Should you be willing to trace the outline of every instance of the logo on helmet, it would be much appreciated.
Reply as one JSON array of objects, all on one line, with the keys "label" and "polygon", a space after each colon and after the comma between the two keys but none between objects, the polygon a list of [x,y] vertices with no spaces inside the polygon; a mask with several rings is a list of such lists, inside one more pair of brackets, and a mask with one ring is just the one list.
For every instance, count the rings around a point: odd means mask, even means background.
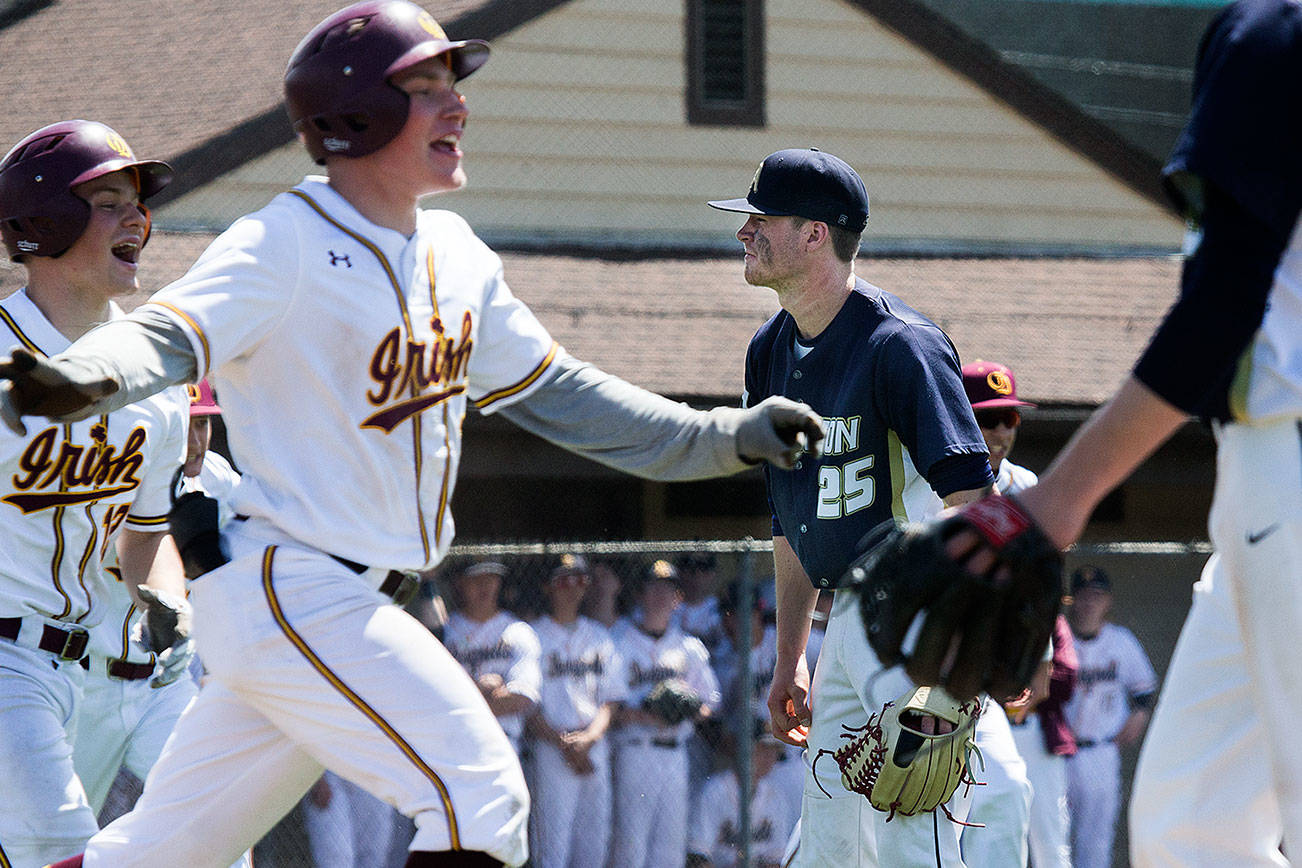
[{"label": "logo on helmet", "polygon": [[352,146],[352,142],[348,140],[331,137],[325,137],[322,141],[322,146],[328,151],[336,153],[349,150]]},{"label": "logo on helmet", "polygon": [[27,240],[20,240],[16,243],[19,250],[25,252],[34,252],[38,250],[40,246],[39,242]]},{"label": "logo on helmet", "polygon": [[992,371],[987,376],[987,382],[991,389],[1002,395],[1008,395],[1012,393],[1013,389],[1012,383],[1007,374],[1001,371]]},{"label": "logo on helmet", "polygon": [[105,142],[108,147],[125,159],[134,159],[132,152],[124,139],[117,133],[113,131],[109,131],[106,136]]},{"label": "logo on helmet", "polygon": [[417,19],[418,24],[428,33],[438,39],[448,41],[445,32],[432,16],[428,12],[422,11],[419,15]]}]

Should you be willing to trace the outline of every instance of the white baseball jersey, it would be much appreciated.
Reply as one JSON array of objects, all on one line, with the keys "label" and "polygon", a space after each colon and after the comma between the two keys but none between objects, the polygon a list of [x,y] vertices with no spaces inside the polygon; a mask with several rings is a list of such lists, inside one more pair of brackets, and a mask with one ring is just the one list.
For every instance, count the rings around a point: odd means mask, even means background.
[{"label": "white baseball jersey", "polygon": [[224,457],[210,450],[205,453],[203,462],[198,477],[183,477],[178,487],[178,494],[191,491],[202,491],[218,501],[219,509],[219,526],[224,528],[234,516],[234,511],[228,503],[241,476]]},{"label": "white baseball jersey", "polygon": [[[121,527],[158,532],[167,530],[171,479],[185,453],[189,399],[179,386],[110,414],[68,424],[55,424],[33,417],[26,437],[0,430],[0,513],[3,517],[4,544],[0,546],[0,618],[38,613],[45,617],[92,626],[104,618],[109,579],[102,568]],[[0,301],[0,331],[9,345],[21,345],[34,352],[54,355],[70,344],[21,290]],[[114,317],[122,313],[113,305]]]},{"label": "white baseball jersey", "polygon": [[[474,680],[486,674],[500,674],[509,692],[530,698],[535,704],[539,701],[541,684],[539,639],[531,627],[508,612],[500,611],[484,623],[476,622],[457,611],[451,614],[444,629],[443,643]],[[526,714],[498,716],[499,723],[518,750]]]},{"label": "white baseball jersey", "polygon": [[[741,846],[741,796],[738,778],[733,770],[726,770],[709,777],[701,793],[689,838],[689,852],[709,857],[711,868],[733,868],[740,864]],[[771,772],[756,782],[751,801],[750,847],[754,864],[781,863],[789,835],[800,814],[799,792],[786,792]]]},{"label": "white baseball jersey", "polygon": [[624,700],[627,690],[623,664],[608,630],[592,619],[580,615],[572,625],[561,625],[548,615],[532,622],[541,650],[541,684],[539,708],[546,722],[559,732],[570,732],[584,728],[591,723],[603,704]]},{"label": "white baseball jersey", "polygon": [[1033,471],[1015,464],[1005,458],[1001,463],[998,473],[996,474],[995,489],[1002,494],[1010,495],[1036,484],[1038,477]]},{"label": "white baseball jersey", "polygon": [[[699,639],[687,635],[671,625],[658,640],[630,622],[616,623],[614,635],[615,647],[624,663],[628,691],[625,701],[630,707],[639,707],[656,684],[667,679],[680,679],[688,684],[711,710],[717,709],[721,698],[718,681],[710,666],[708,653]],[[615,732],[616,741],[622,741],[633,738],[666,737],[682,740],[690,734],[693,725],[689,720],[670,726],[652,726],[637,724],[618,728]]]},{"label": "white baseball jersey", "polygon": [[751,683],[748,691],[739,683],[741,674],[740,658],[729,642],[726,654],[719,655],[715,669],[725,702],[731,713],[736,715],[740,724],[757,717],[761,719],[768,719],[767,698],[777,657],[777,642],[775,625],[764,625],[758,643],[750,649],[749,656]]},{"label": "white baseball jersey", "polygon": [[720,643],[726,640],[721,617],[718,598],[712,594],[695,603],[683,602],[675,609],[670,621],[685,633],[700,639],[707,649],[713,653]]},{"label": "white baseball jersey", "polygon": [[1151,694],[1157,689],[1156,676],[1147,656],[1131,631],[1119,625],[1105,623],[1096,637],[1086,639],[1075,635],[1075,646],[1079,661],[1079,672],[1075,693],[1064,708],[1066,719],[1078,741],[1093,742],[1109,741],[1116,736],[1132,712],[1130,698]]},{"label": "white baseball jersey", "polygon": [[[432,568],[446,553],[455,530],[449,508],[461,450],[461,424],[469,400],[486,413],[527,394],[562,350],[505,284],[500,260],[455,213],[420,210],[417,231],[410,237],[368,222],[321,177],[310,177],[260,210],[237,221],[207,249],[186,275],[150,299],[188,334],[198,361],[198,377],[208,376],[221,395],[231,451],[244,476],[232,496],[232,507],[272,533],[362,564],[400,569]],[[310,447],[286,430],[312,431]]]}]

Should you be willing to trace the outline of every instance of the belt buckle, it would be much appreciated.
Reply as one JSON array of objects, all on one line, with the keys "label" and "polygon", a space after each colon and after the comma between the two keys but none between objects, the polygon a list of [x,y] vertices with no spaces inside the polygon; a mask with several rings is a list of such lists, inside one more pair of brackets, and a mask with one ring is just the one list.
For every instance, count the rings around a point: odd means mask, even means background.
[{"label": "belt buckle", "polygon": [[58,657],[63,660],[79,660],[84,657],[89,639],[89,630],[79,626],[70,626],[66,629],[63,647],[58,653]]}]

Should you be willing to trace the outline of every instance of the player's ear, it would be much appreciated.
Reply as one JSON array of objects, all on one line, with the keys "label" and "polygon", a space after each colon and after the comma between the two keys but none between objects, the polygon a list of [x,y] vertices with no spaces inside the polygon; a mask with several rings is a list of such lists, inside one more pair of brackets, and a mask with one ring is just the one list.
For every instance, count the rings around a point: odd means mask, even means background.
[{"label": "player's ear", "polygon": [[805,223],[806,245],[808,250],[813,251],[818,249],[830,242],[830,230],[827,224],[821,221],[810,220]]}]

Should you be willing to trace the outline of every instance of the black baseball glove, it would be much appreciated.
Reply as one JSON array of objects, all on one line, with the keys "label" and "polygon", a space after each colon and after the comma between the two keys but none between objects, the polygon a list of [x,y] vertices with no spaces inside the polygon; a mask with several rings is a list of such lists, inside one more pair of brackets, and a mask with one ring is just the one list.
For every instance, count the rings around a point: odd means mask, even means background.
[{"label": "black baseball glove", "polygon": [[672,725],[695,718],[700,713],[703,703],[699,695],[685,682],[680,679],[665,679],[654,686],[642,703],[642,708],[652,713],[668,724]]},{"label": "black baseball glove", "polygon": [[[843,584],[860,592],[861,611],[870,644],[884,666],[903,662],[911,679],[918,685],[942,685],[955,696],[971,696],[985,690],[1000,701],[1022,693],[1046,649],[1061,602],[1063,564],[1061,554],[1011,497],[990,496],[967,506],[947,518],[902,527],[888,521],[867,534]],[[981,574],[972,573],[967,562],[956,562],[946,552],[947,541],[964,530],[975,531],[996,562]],[[915,645],[907,656],[901,647],[916,616],[926,613]]]}]

